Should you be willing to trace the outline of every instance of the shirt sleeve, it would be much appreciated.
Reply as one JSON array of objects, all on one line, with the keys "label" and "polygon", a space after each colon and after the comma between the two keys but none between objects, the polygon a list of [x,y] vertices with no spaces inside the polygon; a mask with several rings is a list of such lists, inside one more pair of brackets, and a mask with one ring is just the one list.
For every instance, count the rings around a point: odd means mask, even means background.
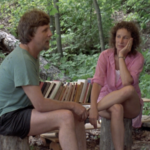
[{"label": "shirt sleeve", "polygon": [[14,68],[14,83],[15,87],[17,87],[29,85],[35,85],[35,86],[39,84],[39,77],[38,70],[35,68],[37,68],[35,63],[34,63],[30,60],[25,60],[27,61],[22,60],[22,61],[19,62],[21,63],[15,63]]},{"label": "shirt sleeve", "polygon": [[139,82],[139,75],[143,68],[144,62],[144,56],[143,58],[142,54],[138,53],[138,54],[135,58],[130,65],[129,70],[130,73],[133,79],[134,83],[132,84],[138,84]]},{"label": "shirt sleeve", "polygon": [[97,63],[96,70],[93,78],[92,79],[92,83],[97,83],[101,85],[102,86],[104,86],[104,82],[106,77],[106,71],[107,67],[106,69],[107,64],[107,60],[104,52],[102,52],[99,57]]}]

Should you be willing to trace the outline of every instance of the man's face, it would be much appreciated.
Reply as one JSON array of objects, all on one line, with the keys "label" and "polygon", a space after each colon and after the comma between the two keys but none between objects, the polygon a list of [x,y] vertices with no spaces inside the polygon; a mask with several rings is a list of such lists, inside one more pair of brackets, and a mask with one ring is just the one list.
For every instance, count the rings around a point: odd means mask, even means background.
[{"label": "man's face", "polygon": [[49,27],[49,23],[48,25],[46,25],[38,27],[35,33],[33,38],[32,39],[33,44],[34,42],[35,47],[37,47],[37,49],[41,51],[44,50],[48,50],[49,48],[49,42],[51,38],[52,34]]}]

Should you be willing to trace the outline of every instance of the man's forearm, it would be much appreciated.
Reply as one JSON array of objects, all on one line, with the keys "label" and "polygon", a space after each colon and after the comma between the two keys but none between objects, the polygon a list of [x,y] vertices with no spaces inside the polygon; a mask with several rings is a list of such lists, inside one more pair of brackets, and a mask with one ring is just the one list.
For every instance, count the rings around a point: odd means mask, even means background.
[{"label": "man's forearm", "polygon": [[73,102],[62,102],[54,100],[48,99],[43,99],[43,101],[41,107],[37,108],[37,110],[41,112],[45,112],[57,110],[62,109],[67,109],[72,111],[74,108],[75,103]]}]

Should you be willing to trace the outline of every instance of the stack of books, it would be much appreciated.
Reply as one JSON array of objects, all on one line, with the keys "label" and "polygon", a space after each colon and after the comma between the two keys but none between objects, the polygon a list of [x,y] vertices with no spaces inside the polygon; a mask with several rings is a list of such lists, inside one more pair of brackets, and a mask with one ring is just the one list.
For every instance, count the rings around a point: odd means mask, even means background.
[{"label": "stack of books", "polygon": [[60,81],[50,81],[40,82],[41,91],[42,91],[44,97],[47,98],[62,101],[70,101],[82,103],[87,104],[85,103],[90,103],[90,98],[92,86],[91,81],[91,79],[86,79],[88,80],[82,79],[80,79],[76,82],[69,82],[63,83]]}]

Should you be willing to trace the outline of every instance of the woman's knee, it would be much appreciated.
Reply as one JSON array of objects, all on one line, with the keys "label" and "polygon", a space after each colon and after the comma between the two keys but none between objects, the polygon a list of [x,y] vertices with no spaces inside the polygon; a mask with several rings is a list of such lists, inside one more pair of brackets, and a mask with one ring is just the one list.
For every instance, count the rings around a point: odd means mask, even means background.
[{"label": "woman's knee", "polygon": [[100,111],[98,112],[99,116],[109,119],[111,119],[110,112],[106,110],[102,111]]},{"label": "woman's knee", "polygon": [[123,89],[122,93],[123,95],[121,96],[129,98],[134,95],[136,91],[135,92],[135,88],[131,85],[127,85],[129,86],[125,86]]},{"label": "woman's knee", "polygon": [[114,117],[119,117],[123,115],[124,111],[124,109],[122,105],[123,104],[114,104],[114,105],[107,110],[110,111],[111,115],[116,116]]}]

